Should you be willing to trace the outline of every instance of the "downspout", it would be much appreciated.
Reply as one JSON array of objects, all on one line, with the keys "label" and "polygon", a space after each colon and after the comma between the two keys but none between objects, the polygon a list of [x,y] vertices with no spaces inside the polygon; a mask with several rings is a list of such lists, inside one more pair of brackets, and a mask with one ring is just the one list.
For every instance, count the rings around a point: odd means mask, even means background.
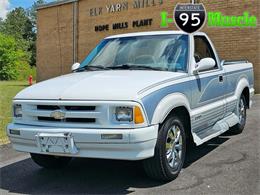
[{"label": "downspout", "polygon": [[74,1],[73,4],[73,63],[78,62],[78,1]]}]

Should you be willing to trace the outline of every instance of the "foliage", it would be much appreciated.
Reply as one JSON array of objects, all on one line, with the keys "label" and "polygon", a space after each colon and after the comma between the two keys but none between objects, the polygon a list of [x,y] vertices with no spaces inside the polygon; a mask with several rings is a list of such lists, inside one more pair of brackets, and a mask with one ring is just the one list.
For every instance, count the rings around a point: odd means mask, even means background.
[{"label": "foliage", "polygon": [[1,28],[1,32],[6,35],[8,35],[14,37],[17,42],[18,47],[24,51],[29,53],[30,55],[27,57],[30,59],[32,55],[32,47],[35,34],[32,30],[33,25],[28,16],[27,17],[27,13],[24,8],[18,7],[20,8],[16,8],[8,13],[6,18],[2,23]]},{"label": "foliage", "polygon": [[[7,15],[5,20],[0,19],[0,80],[12,80],[16,79],[20,80],[25,79],[31,74],[35,76],[36,54],[36,35],[37,31],[36,20],[36,16],[37,6],[46,2],[43,0],[36,0],[32,6],[32,7],[26,10],[22,7],[16,8],[10,11]],[[31,67],[27,65],[30,63]]]},{"label": "foliage", "polygon": [[32,7],[28,10],[28,15],[33,26],[33,30],[36,31],[37,29],[36,23],[37,19],[37,8],[38,6],[43,4],[46,3],[45,0],[37,0],[33,3]]},{"label": "foliage", "polygon": [[22,81],[24,82],[18,81],[0,81],[0,126],[0,145],[8,143],[8,138],[5,130],[8,123],[11,122],[12,118],[12,100],[15,95],[24,88],[28,85],[28,82]]},{"label": "foliage", "polygon": [[31,29],[33,34],[31,44],[30,50],[32,55],[31,56],[31,61],[30,63],[33,67],[36,63],[36,41],[37,27],[36,23],[37,19],[37,8],[38,6],[43,4],[46,3],[44,0],[36,0],[33,4],[31,8],[27,10],[27,13],[32,25],[32,29]]},{"label": "foliage", "polygon": [[17,40],[23,39],[26,40],[30,41],[32,37],[32,23],[27,15],[26,11],[21,7],[17,8],[16,8],[8,13],[6,19],[2,22],[2,26],[1,30],[4,34],[12,36]]},{"label": "foliage", "polygon": [[19,78],[25,70],[30,70],[29,62],[28,58],[29,54],[20,48],[19,45],[14,38],[10,36],[4,35],[0,33],[0,80],[14,80]]},{"label": "foliage", "polygon": [[29,78],[30,74],[33,78],[34,80],[36,77],[36,68],[34,65],[33,67],[29,66],[24,66],[23,69],[19,70],[19,73],[16,80],[21,81],[28,80],[28,76]]}]

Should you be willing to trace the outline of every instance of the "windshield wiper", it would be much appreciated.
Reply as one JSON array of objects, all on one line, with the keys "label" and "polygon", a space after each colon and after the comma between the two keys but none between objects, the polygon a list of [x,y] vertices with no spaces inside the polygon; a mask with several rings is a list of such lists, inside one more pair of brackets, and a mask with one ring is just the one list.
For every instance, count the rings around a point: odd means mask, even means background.
[{"label": "windshield wiper", "polygon": [[100,65],[91,66],[93,65],[88,65],[77,69],[76,72],[80,72],[88,70],[90,71],[103,70],[107,70],[111,69],[104,66]]},{"label": "windshield wiper", "polygon": [[152,67],[143,65],[129,64],[120,64],[122,65],[111,66],[107,67],[107,68],[115,70],[116,69],[131,70],[157,70],[162,71],[162,69],[158,67],[159,68],[155,67]]},{"label": "windshield wiper", "polygon": [[121,65],[112,66],[104,67],[106,66],[98,65],[88,65],[80,68],[75,71],[75,72],[90,71],[107,70],[148,70],[163,71],[163,69],[159,67],[152,67],[143,65],[129,64],[119,64]]},{"label": "windshield wiper", "polygon": [[130,68],[133,69],[139,70],[137,69],[144,70],[150,70],[163,71],[163,69],[159,67],[153,67],[142,65],[135,65]]}]

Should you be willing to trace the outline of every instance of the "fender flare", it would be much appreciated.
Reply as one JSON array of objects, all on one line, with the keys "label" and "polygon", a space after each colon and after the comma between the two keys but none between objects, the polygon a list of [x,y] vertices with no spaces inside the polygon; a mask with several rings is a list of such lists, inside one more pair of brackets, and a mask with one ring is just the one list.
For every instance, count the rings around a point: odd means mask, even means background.
[{"label": "fender flare", "polygon": [[249,89],[250,89],[250,86],[248,80],[245,78],[241,78],[238,83],[235,91],[235,95],[237,99],[239,99],[243,91],[246,87]]},{"label": "fender flare", "polygon": [[190,106],[189,102],[187,98],[184,94],[180,93],[172,93],[174,94],[170,94],[165,97],[160,101],[155,110],[152,119],[151,124],[158,124],[163,122],[168,115],[173,109],[177,107],[184,106],[188,111],[190,114]]}]

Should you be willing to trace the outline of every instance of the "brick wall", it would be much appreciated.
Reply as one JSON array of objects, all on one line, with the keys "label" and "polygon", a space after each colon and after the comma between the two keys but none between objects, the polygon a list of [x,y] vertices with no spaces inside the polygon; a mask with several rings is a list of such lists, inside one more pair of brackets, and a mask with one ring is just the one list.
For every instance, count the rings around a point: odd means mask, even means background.
[{"label": "brick wall", "polygon": [[63,74],[70,72],[70,67],[73,62],[73,38],[72,34],[73,29],[72,10],[72,4],[67,4],[60,6],[53,7],[46,9],[42,9],[38,11],[38,19],[37,23],[38,27],[37,42],[37,80],[39,81],[54,77]]},{"label": "brick wall", "polygon": [[[78,18],[77,22],[78,26],[77,31],[78,32],[77,45],[77,61],[81,61],[100,40],[105,37],[110,35],[140,31],[165,30],[176,30],[174,24],[169,25],[169,28],[165,29],[160,28],[160,13],[163,9],[171,14],[177,2],[190,2],[187,0],[180,1],[172,0],[163,0],[163,4],[158,4],[159,0],[155,0],[157,5],[138,9],[133,9],[131,3],[135,0],[126,0],[129,4],[129,8],[120,12],[114,13],[106,13],[105,5],[122,2],[124,0],[79,0],[78,7]],[[38,76],[37,80],[42,80],[70,72],[70,68],[73,62],[73,3],[61,5],[38,10],[38,29],[37,52],[37,68]],[[260,18],[260,0],[249,0],[245,1],[237,0],[201,0],[200,2],[204,3],[207,11],[220,11],[224,14],[229,15],[242,15],[244,11],[248,11],[252,15],[257,15],[258,19],[258,25],[257,29],[251,28],[210,28],[205,26],[202,30],[208,34],[213,41],[219,54],[222,59],[247,59],[254,64],[255,78],[255,84],[256,92],[260,93],[260,60],[259,56],[260,34],[259,22]],[[149,18],[153,19],[152,25],[147,27],[134,28],[130,25],[128,29],[112,30],[101,32],[95,32],[94,28],[97,25],[107,24],[111,25],[117,22],[131,22],[135,20],[146,19]],[[103,11],[102,15],[90,17],[90,8],[98,8],[103,7]]]}]

